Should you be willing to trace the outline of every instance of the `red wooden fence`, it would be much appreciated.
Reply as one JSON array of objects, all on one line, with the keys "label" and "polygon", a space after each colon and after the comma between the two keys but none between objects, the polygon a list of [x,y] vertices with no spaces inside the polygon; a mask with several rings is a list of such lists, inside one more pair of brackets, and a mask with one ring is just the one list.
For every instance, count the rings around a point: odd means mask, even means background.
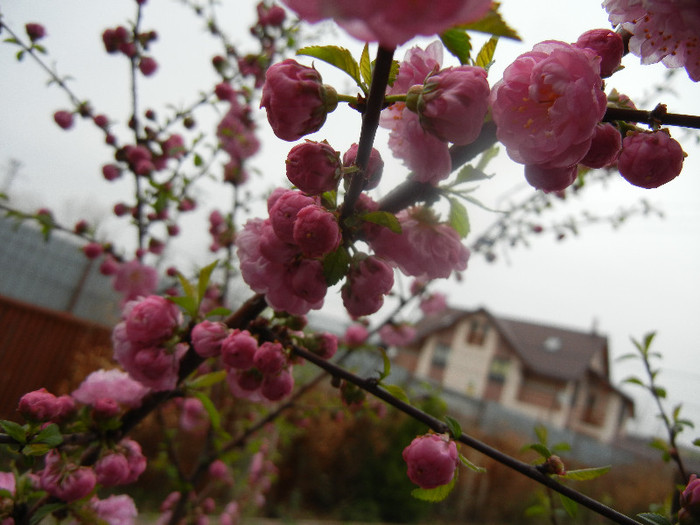
[{"label": "red wooden fence", "polygon": [[17,403],[22,394],[43,387],[56,395],[67,393],[77,386],[76,367],[80,360],[96,362],[98,356],[111,356],[111,328],[78,319],[71,315],[38,307],[0,296],[0,418],[17,420],[19,416],[16,411]]}]

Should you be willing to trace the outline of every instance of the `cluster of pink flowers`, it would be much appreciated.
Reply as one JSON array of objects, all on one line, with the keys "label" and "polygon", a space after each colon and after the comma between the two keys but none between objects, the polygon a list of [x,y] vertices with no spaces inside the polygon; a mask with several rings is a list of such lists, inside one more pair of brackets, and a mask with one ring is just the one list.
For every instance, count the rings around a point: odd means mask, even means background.
[{"label": "cluster of pink flowers", "polygon": [[403,458],[407,464],[407,473],[410,480],[421,488],[431,489],[451,482],[459,461],[456,444],[445,435],[427,434],[416,438],[402,451]]},{"label": "cluster of pink flowers", "polygon": [[378,42],[386,48],[393,48],[406,42],[416,36],[438,34],[456,25],[465,24],[478,20],[484,16],[492,5],[492,0],[445,0],[435,3],[417,2],[409,0],[389,0],[379,3],[366,0],[351,3],[341,0],[284,0],[285,4],[292,9],[304,20],[312,23],[331,18],[352,36],[366,42]]},{"label": "cluster of pink flowers", "polygon": [[122,26],[117,26],[116,28],[104,30],[102,38],[105,49],[109,54],[121,53],[129,58],[139,57],[138,67],[143,75],[148,76],[152,75],[156,70],[158,66],[156,60],[149,56],[139,55],[141,51],[147,49],[149,44],[153,41],[157,39],[157,33],[153,31],[144,32],[137,35],[132,34],[129,30]]},{"label": "cluster of pink flowers", "polygon": [[665,0],[603,0],[603,6],[609,14],[610,23],[621,26],[632,34],[629,43],[629,49],[631,53],[641,58],[642,64],[656,63],[660,61],[670,68],[685,67],[690,78],[695,82],[700,81],[700,4],[692,0],[669,1]]},{"label": "cluster of pink flowers", "polygon": [[222,82],[216,86],[216,92],[219,99],[230,103],[229,109],[222,119],[217,127],[217,137],[223,150],[229,155],[230,160],[224,167],[224,180],[237,185],[244,183],[248,177],[243,167],[244,161],[255,155],[261,146],[255,134],[255,124],[251,116],[251,108],[246,104],[241,104],[238,99],[238,95],[227,82]]},{"label": "cluster of pink flowers", "polygon": [[463,145],[471,143],[479,136],[487,110],[490,90],[484,68],[461,66],[442,69],[442,46],[440,42],[433,42],[424,50],[416,46],[406,53],[395,82],[387,90],[388,95],[409,93],[406,103],[395,103],[382,113],[381,125],[391,129],[389,145],[395,156],[402,159],[407,167],[413,171],[413,179],[434,184],[448,176],[452,169],[448,143]]},{"label": "cluster of pink flowers", "polygon": [[123,319],[113,330],[112,337],[115,358],[133,378],[155,391],[170,390],[177,386],[178,378],[179,364],[187,349],[187,345],[180,342],[176,336],[183,319],[182,314],[175,304],[160,296],[152,295],[126,303],[122,313]]},{"label": "cluster of pink flowers", "polygon": [[104,487],[109,487],[134,483],[146,469],[147,463],[146,457],[143,454],[140,445],[135,441],[129,438],[125,438],[117,444],[114,448],[103,453],[94,466],[97,482]]},{"label": "cluster of pink flowers", "polygon": [[318,199],[307,196],[298,191],[280,189],[272,194],[268,200],[269,219],[255,219],[248,221],[236,239],[242,275],[247,284],[256,292],[265,294],[268,304],[275,309],[298,315],[306,314],[310,309],[321,308],[327,289],[321,259],[340,245],[341,233],[336,214],[320,206]]},{"label": "cluster of pink flowers", "polygon": [[19,401],[18,410],[21,415],[26,419],[33,422],[59,422],[72,415],[75,410],[75,403],[69,395],[56,396],[43,388],[37,390],[24,394]]}]

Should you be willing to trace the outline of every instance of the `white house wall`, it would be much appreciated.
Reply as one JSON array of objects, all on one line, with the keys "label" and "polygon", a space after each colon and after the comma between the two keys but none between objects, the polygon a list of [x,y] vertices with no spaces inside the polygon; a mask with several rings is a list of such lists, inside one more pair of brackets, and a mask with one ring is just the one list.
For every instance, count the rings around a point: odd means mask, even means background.
[{"label": "white house wall", "polygon": [[[496,331],[490,328],[486,334],[483,345],[472,345],[467,342],[472,319],[468,319],[458,324],[453,334],[451,349],[443,378],[443,386],[461,392],[473,397],[482,398],[485,390],[491,361],[495,352],[498,337]],[[481,323],[486,323],[486,319],[480,319]]]}]

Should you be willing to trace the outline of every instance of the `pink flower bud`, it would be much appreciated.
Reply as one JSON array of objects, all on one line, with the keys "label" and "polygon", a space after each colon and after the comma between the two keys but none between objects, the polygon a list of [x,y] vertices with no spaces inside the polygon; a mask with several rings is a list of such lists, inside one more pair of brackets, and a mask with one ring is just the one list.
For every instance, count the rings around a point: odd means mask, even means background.
[{"label": "pink flower bud", "polygon": [[99,243],[92,242],[83,246],[83,251],[88,259],[94,259],[100,256],[103,252],[103,246]]},{"label": "pink flower bud", "polygon": [[265,342],[260,346],[255,354],[254,361],[254,365],[263,375],[273,375],[278,373],[283,369],[287,362],[287,357],[281,344],[277,343]]},{"label": "pink flower bud", "polygon": [[222,482],[226,484],[233,484],[233,478],[229,469],[227,465],[221,460],[216,460],[211,463],[209,467],[208,472],[211,478]]},{"label": "pink flower bud", "polygon": [[372,314],[379,310],[383,304],[384,296],[392,289],[394,282],[393,269],[385,262],[375,257],[370,256],[363,259],[352,268],[348,275],[346,284],[341,291],[343,303],[349,314],[354,317],[359,317]]},{"label": "pink flower bud", "polygon": [[323,86],[320,75],[315,69],[304,66],[290,58],[282,62],[273,65],[267,70],[265,83],[262,92],[261,107],[266,107],[268,120],[275,134],[283,140],[294,141],[305,135],[319,130],[325,122],[327,113],[333,111],[337,105],[337,95],[334,89],[329,86]]},{"label": "pink flower bud", "polygon": [[150,344],[158,343],[171,337],[182,321],[182,315],[177,305],[160,296],[151,295],[136,301],[131,302],[126,305],[124,312],[126,323],[126,333],[131,343]]},{"label": "pink flower bud", "polygon": [[290,150],[286,160],[286,174],[289,180],[303,192],[310,195],[316,195],[337,189],[342,167],[339,154],[326,141],[320,142],[306,141],[295,146]]},{"label": "pink flower bud", "polygon": [[692,474],[687,485],[681,494],[680,499],[681,510],[679,513],[679,522],[684,525],[687,523],[696,523],[700,522],[700,479],[694,474]]},{"label": "pink flower bud", "polygon": [[562,168],[557,167],[551,168],[533,165],[525,165],[525,177],[528,183],[535,188],[543,191],[546,193],[561,191],[565,189],[572,184],[576,180],[578,171],[576,165]]},{"label": "pink flower bud", "polygon": [[31,421],[42,422],[48,421],[56,417],[60,409],[55,395],[47,391],[45,387],[23,395],[20,399],[18,406],[18,410],[23,417]]},{"label": "pink flower bud", "polygon": [[287,368],[274,375],[264,375],[260,389],[261,394],[267,399],[271,401],[278,401],[291,393],[294,385],[294,380],[290,368]]},{"label": "pink flower bud", "polygon": [[622,151],[618,159],[618,168],[622,176],[633,185],[645,188],[656,188],[672,180],[680,174],[682,168],[685,155],[679,143],[670,137],[669,133],[663,130],[651,132],[641,132],[633,134],[624,138],[622,146]]},{"label": "pink flower bud", "polygon": [[225,366],[238,369],[247,369],[253,366],[255,353],[258,349],[258,344],[256,339],[246,330],[241,331],[237,329],[231,332],[221,343],[221,359]]},{"label": "pink flower bud", "polygon": [[616,161],[620,153],[622,146],[622,138],[620,133],[616,127],[609,123],[599,123],[596,127],[589,150],[580,163],[588,167],[596,169],[611,165]]},{"label": "pink flower bud", "polygon": [[260,2],[256,7],[258,16],[258,23],[263,27],[267,26],[278,27],[282,25],[286,17],[286,13],[284,9],[277,5],[267,6],[264,2]]},{"label": "pink flower bud", "polygon": [[191,339],[195,350],[201,357],[206,358],[216,356],[220,354],[222,341],[228,336],[228,328],[222,323],[205,320],[196,325],[192,330],[191,335]]},{"label": "pink flower bud", "polygon": [[117,453],[110,453],[99,459],[95,465],[95,471],[97,478],[97,482],[106,487],[109,487],[124,484],[125,480],[128,479],[130,471],[127,459],[124,455]]},{"label": "pink flower bud", "polygon": [[54,120],[58,126],[65,130],[70,129],[73,125],[74,120],[73,115],[70,111],[61,110],[54,113]]},{"label": "pink flower bud", "polygon": [[344,337],[344,343],[350,347],[354,347],[362,345],[367,339],[369,335],[367,328],[362,324],[357,323],[349,326],[346,330]]},{"label": "pink flower bud", "polygon": [[410,480],[421,488],[430,489],[447,484],[452,481],[458,462],[458,454],[456,444],[445,436],[434,434],[427,434],[415,438],[403,451],[402,455],[408,467],[407,473]]},{"label": "pink flower bud", "polygon": [[293,229],[293,239],[307,257],[321,257],[335,250],[339,246],[342,239],[342,235],[335,215],[320,206],[312,205],[302,208],[297,214]]},{"label": "pink flower bud", "polygon": [[105,179],[109,181],[115,180],[121,176],[121,168],[114,164],[107,164],[102,167],[102,172]]},{"label": "pink flower bud", "polygon": [[587,31],[580,36],[574,45],[581,48],[588,48],[595,52],[601,59],[600,72],[601,78],[606,78],[612,75],[615,70],[620,66],[624,50],[623,41],[621,35],[613,31],[606,29],[596,29]]},{"label": "pink flower bud", "polygon": [[[378,150],[372,147],[367,167],[364,174],[365,184],[363,189],[368,190],[376,188],[380,182],[384,167],[384,163]],[[356,161],[358,147],[358,143],[353,143],[343,157],[343,166],[348,167],[354,165]]]},{"label": "pink flower bud", "polygon": [[275,199],[273,204],[269,210],[270,216],[270,223],[276,235],[283,241],[289,244],[295,244],[294,233],[293,233],[298,212],[305,207],[316,203],[313,198],[303,195],[300,191],[287,190],[280,196]]},{"label": "pink flower bud", "polygon": [[291,287],[295,294],[310,303],[316,303],[323,300],[327,292],[328,287],[324,275],[321,261],[313,259],[302,259],[296,267],[292,270]]},{"label": "pink flower bud", "polygon": [[69,503],[82,498],[89,494],[94,488],[97,481],[95,473],[90,467],[80,467],[70,464],[64,465],[61,460],[59,453],[53,450],[46,455],[45,466],[41,474],[39,482],[41,488],[47,491],[50,495]]},{"label": "pink flower bud", "polygon": [[427,131],[441,140],[461,145],[470,144],[479,136],[487,110],[490,91],[486,72],[483,68],[470,66],[459,66],[445,69],[427,79],[420,93],[415,108],[411,108],[407,100],[407,107],[416,110],[420,118],[420,124]]},{"label": "pink flower bud", "polygon": [[329,359],[333,357],[337,351],[338,345],[338,338],[336,335],[326,332],[315,334],[312,341],[307,341],[307,348],[324,359]]},{"label": "pink flower bud", "polygon": [[25,26],[25,30],[29,39],[33,42],[41,39],[45,37],[46,33],[44,26],[40,24],[36,23],[27,23]]}]

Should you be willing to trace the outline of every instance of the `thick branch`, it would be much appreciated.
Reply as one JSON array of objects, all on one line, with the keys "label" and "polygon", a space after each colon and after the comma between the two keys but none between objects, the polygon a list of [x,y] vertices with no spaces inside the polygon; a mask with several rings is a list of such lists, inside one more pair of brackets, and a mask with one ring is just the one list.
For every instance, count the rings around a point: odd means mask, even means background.
[{"label": "thick branch", "polygon": [[700,116],[680,114],[667,113],[665,105],[659,104],[654,110],[649,111],[608,107],[605,115],[603,119],[604,122],[618,121],[618,120],[630,122],[644,123],[650,125],[669,125],[700,129]]}]

